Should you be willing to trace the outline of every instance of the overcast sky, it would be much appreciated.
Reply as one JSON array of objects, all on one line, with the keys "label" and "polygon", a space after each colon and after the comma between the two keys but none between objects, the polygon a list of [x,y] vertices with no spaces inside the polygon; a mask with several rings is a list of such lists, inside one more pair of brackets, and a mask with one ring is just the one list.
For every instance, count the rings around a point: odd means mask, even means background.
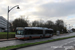
[{"label": "overcast sky", "polygon": [[19,5],[20,9],[16,9],[16,7],[12,10],[11,11],[9,15],[10,17],[10,21],[12,21],[16,18],[18,18],[23,15],[24,15],[26,18],[27,16],[30,21],[39,20],[41,19],[45,21],[49,20],[56,21],[57,19],[61,19],[64,20],[64,21],[67,25],[68,28],[69,24],[75,28],[75,0],[0,0],[0,16],[2,16],[7,19],[7,9],[9,5],[9,9],[10,8],[16,5]]}]

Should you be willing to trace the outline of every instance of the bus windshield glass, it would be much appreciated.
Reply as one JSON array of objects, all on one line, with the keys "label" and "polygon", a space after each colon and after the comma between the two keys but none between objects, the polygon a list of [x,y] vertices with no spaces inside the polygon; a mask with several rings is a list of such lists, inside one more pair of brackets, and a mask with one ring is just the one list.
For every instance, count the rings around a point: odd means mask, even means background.
[{"label": "bus windshield glass", "polygon": [[25,34],[24,33],[24,31],[22,30],[17,30],[16,34],[21,35]]}]

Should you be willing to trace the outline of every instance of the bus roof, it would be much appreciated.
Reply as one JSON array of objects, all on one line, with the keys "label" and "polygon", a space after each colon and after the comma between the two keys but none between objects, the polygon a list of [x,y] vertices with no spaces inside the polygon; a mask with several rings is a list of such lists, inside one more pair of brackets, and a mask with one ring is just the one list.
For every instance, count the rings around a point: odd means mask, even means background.
[{"label": "bus roof", "polygon": [[34,29],[45,30],[54,30],[50,28],[51,29],[47,28],[39,27],[24,27],[24,29]]},{"label": "bus roof", "polygon": [[15,29],[21,29],[19,30],[28,29],[33,29],[44,30],[54,30],[50,28],[49,28],[37,27],[18,27]]}]

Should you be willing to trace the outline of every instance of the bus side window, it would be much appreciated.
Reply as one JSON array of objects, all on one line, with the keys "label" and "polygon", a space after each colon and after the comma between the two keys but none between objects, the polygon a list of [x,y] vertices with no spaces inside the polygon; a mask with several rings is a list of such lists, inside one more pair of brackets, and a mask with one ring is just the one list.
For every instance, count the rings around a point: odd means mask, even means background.
[{"label": "bus side window", "polygon": [[45,33],[47,34],[51,34],[51,30],[46,30]]},{"label": "bus side window", "polygon": [[28,30],[26,28],[25,30],[25,35],[29,34],[28,33]]},{"label": "bus side window", "polygon": [[23,32],[25,36],[25,29]]}]

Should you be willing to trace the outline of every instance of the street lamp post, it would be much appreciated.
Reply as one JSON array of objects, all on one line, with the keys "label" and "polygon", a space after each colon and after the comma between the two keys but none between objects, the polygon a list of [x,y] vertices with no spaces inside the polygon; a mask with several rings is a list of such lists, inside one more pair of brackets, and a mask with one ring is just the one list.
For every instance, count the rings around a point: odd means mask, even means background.
[{"label": "street lamp post", "polygon": [[17,7],[17,9],[19,9],[19,5],[17,5],[15,6],[10,9],[9,10],[9,6],[8,5],[7,17],[7,38],[8,40],[9,28],[9,13],[13,8]]}]

